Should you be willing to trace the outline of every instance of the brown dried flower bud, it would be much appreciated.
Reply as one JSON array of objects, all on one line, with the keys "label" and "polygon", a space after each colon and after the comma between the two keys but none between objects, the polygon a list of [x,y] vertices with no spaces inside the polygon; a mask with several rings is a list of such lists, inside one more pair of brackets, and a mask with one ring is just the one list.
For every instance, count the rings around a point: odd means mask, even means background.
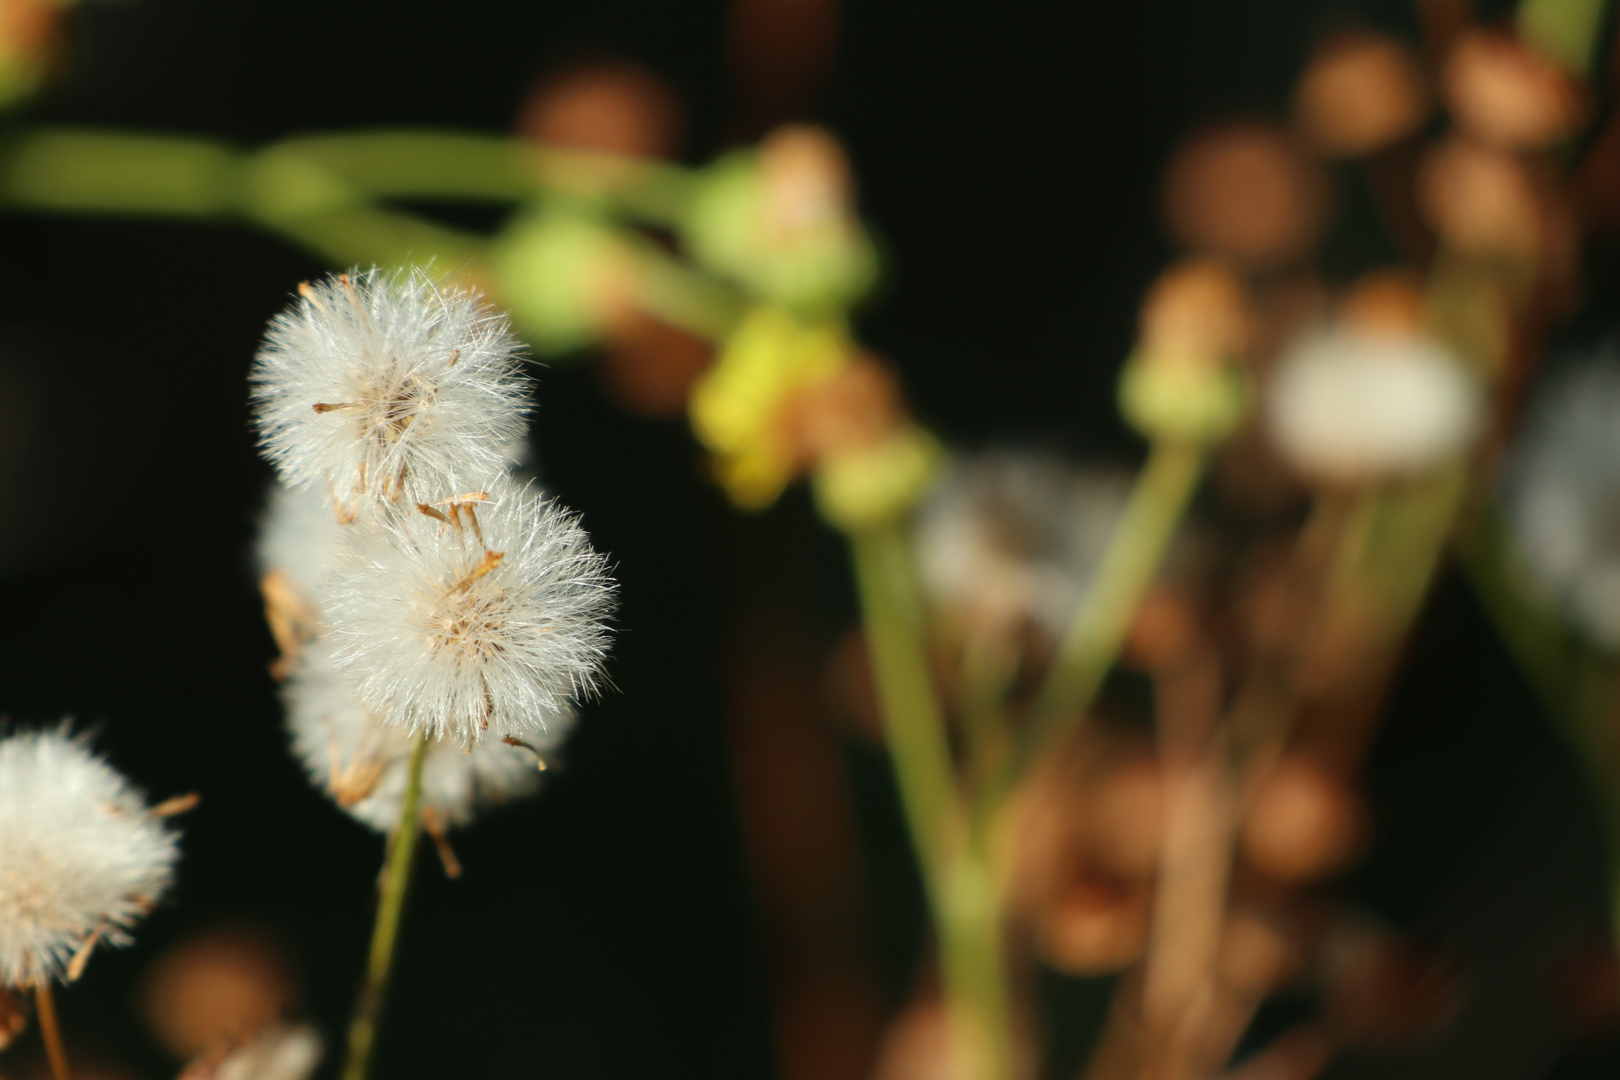
[{"label": "brown dried flower bud", "polygon": [[1122,968],[1138,958],[1145,947],[1151,919],[1150,890],[1144,885],[1125,886],[1100,878],[1084,878],[1071,885],[1040,913],[1037,944],[1043,959],[1054,969],[1077,975],[1097,975]]},{"label": "brown dried flower bud", "polygon": [[1530,49],[1509,34],[1477,28],[1462,37],[1448,55],[1442,75],[1442,89],[1449,109],[1468,134],[1501,149],[1516,151],[1542,149],[1570,136],[1588,114],[1585,93],[1558,64]]},{"label": "brown dried flower bud", "polygon": [[1182,261],[1164,272],[1149,290],[1141,306],[1140,329],[1141,345],[1147,350],[1184,359],[1219,362],[1244,353],[1250,334],[1247,294],[1242,282],[1227,264],[1215,259],[1195,258]]},{"label": "brown dried flower bud", "polygon": [[1164,192],[1166,223],[1171,233],[1184,245],[1254,266],[1272,266],[1293,261],[1308,251],[1317,240],[1327,209],[1327,185],[1317,166],[1302,153],[1291,138],[1273,125],[1255,122],[1234,122],[1210,128],[1193,136],[1178,149],[1167,170]]},{"label": "brown dried flower bud", "polygon": [[1415,58],[1404,44],[1382,35],[1358,30],[1332,36],[1317,48],[1296,90],[1295,111],[1300,130],[1314,149],[1329,157],[1353,157],[1375,152],[1409,135],[1421,125],[1431,109],[1430,96]]},{"label": "brown dried flower bud", "polygon": [[221,1044],[249,1039],[275,1020],[294,1002],[297,994],[283,958],[272,945],[256,933],[238,928],[210,932],[179,943],[160,956],[145,977],[141,998],[147,1022],[159,1043],[178,1059],[190,1059]]},{"label": "brown dried flower bud", "polygon": [[853,180],[846,154],[837,139],[824,129],[807,125],[791,125],[772,132],[760,145],[759,158],[764,182],[763,223],[768,232],[785,239],[829,228],[843,228],[850,224],[852,212]]},{"label": "brown dried flower bud", "polygon": [[1345,294],[1339,305],[1339,319],[1351,329],[1360,332],[1408,335],[1417,333],[1422,329],[1425,313],[1425,299],[1422,280],[1414,271],[1403,268],[1371,272],[1358,279]]},{"label": "brown dried flower bud", "polygon": [[1430,153],[1419,176],[1419,201],[1426,218],[1444,240],[1459,251],[1479,257],[1526,259],[1535,257],[1543,241],[1543,217],[1535,188],[1522,162],[1513,156],[1455,136]]},{"label": "brown dried flower bud", "polygon": [[1327,769],[1296,754],[1285,756],[1259,785],[1241,833],[1243,855],[1257,869],[1276,878],[1292,881],[1315,880],[1345,867],[1355,854],[1364,831],[1359,803],[1345,781]]},{"label": "brown dried flower bud", "polygon": [[554,146],[628,157],[652,158],[668,156],[674,150],[679,128],[679,108],[669,89],[648,71],[634,64],[612,61],[587,63],[565,69],[544,80],[525,102],[516,125],[521,136]]},{"label": "brown dried flower bud", "polygon": [[887,365],[867,354],[858,354],[828,378],[788,397],[778,415],[781,437],[795,459],[809,465],[829,455],[875,446],[905,424],[906,414],[898,377]]}]

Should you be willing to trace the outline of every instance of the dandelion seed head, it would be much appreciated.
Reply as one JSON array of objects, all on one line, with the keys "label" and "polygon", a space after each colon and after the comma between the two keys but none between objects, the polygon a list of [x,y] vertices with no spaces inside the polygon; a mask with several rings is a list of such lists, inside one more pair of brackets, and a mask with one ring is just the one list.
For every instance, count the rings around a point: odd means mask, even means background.
[{"label": "dandelion seed head", "polygon": [[1419,335],[1345,329],[1312,333],[1299,340],[1281,357],[1270,388],[1267,418],[1274,443],[1293,466],[1311,477],[1343,481],[1420,472],[1465,449],[1483,422],[1483,393],[1478,380],[1434,341]]},{"label": "dandelion seed head", "polygon": [[116,945],[127,942],[126,931],[158,901],[171,882],[178,851],[174,832],[146,809],[140,794],[118,773],[89,750],[83,737],[72,735],[65,724],[54,729],[20,733],[0,739],[0,986],[25,987],[63,978],[71,958],[94,934]]},{"label": "dandelion seed head", "polygon": [[280,484],[272,484],[257,539],[256,554],[260,574],[278,571],[286,575],[307,601],[318,608],[320,595],[332,567],[339,544],[347,527],[334,516],[331,500],[323,494],[307,490],[290,489]]},{"label": "dandelion seed head", "polygon": [[310,1026],[277,1024],[262,1030],[250,1040],[221,1055],[207,1055],[190,1064],[179,1080],[309,1080],[320,1064],[324,1049],[320,1036]]},{"label": "dandelion seed head", "polygon": [[[380,833],[396,826],[407,784],[413,737],[378,720],[350,689],[333,664],[322,641],[308,647],[284,694],[288,727],[295,753],[313,782],[351,816]],[[508,745],[497,739],[484,739],[466,751],[450,742],[430,744],[423,767],[420,805],[446,827],[464,826],[484,810],[537,792],[542,778],[535,753],[545,754],[560,743],[572,726],[574,713],[567,711],[548,715],[545,732],[527,740],[534,750]]]},{"label": "dandelion seed head", "polygon": [[302,298],[273,319],[251,372],[252,398],[263,450],[286,485],[327,495],[341,512],[352,513],[371,502],[409,503],[436,499],[500,470],[524,435],[528,385],[519,367],[520,346],[503,316],[488,307],[479,293],[438,282],[423,269],[391,273],[375,269],[325,279],[304,289]]},{"label": "dandelion seed head", "polygon": [[608,619],[615,605],[615,588],[604,558],[594,550],[576,518],[533,490],[502,479],[490,487],[487,499],[425,507],[423,512],[392,513],[372,524],[360,523],[344,538],[326,607],[334,659],[363,703],[388,724],[469,745],[485,736],[540,734],[575,701],[596,691],[610,642]]}]

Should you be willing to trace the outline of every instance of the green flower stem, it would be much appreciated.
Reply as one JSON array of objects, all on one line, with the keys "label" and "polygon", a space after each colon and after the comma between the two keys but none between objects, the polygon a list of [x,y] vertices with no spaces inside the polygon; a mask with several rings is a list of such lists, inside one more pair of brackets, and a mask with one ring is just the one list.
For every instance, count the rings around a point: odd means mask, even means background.
[{"label": "green flower stem", "polygon": [[660,225],[677,225],[683,222],[698,184],[697,178],[688,170],[662,162],[552,147],[531,146],[526,148],[530,167],[542,186],[562,194],[576,192],[616,207],[627,215]]},{"label": "green flower stem", "polygon": [[995,880],[969,831],[955,777],[944,720],[930,677],[910,549],[900,525],[890,522],[849,534],[879,697],[904,813],[920,862],[940,940],[946,993],[952,1018],[959,1073],[977,1080],[1010,1080],[1014,1070],[1000,903]]},{"label": "green flower stem", "polygon": [[1201,443],[1157,440],[1084,599],[1071,624],[1031,712],[1020,769],[1081,723],[1121,647],[1136,609],[1154,576],[1202,475],[1205,452]]},{"label": "green flower stem", "polygon": [[630,248],[636,261],[636,297],[647,312],[673,326],[710,341],[723,341],[742,315],[743,304],[729,287],[696,273],[650,244],[639,243]]},{"label": "green flower stem", "polygon": [[483,240],[475,235],[432,223],[410,214],[360,204],[304,215],[278,218],[263,216],[257,219],[268,230],[313,253],[337,268],[375,264],[387,267],[431,263],[437,270],[454,273],[480,266],[485,248]]},{"label": "green flower stem", "polygon": [[959,853],[966,836],[944,720],[934,690],[924,648],[920,610],[906,538],[898,525],[888,524],[849,534],[875,678],[903,809],[936,911],[941,908],[944,869]]},{"label": "green flower stem", "polygon": [[420,832],[420,798],[422,771],[430,743],[427,734],[417,737],[410,761],[408,778],[399,816],[389,845],[386,869],[365,979],[350,1027],[347,1055],[341,1080],[367,1080],[378,1023],[388,984],[402,915]]},{"label": "green flower stem", "polygon": [[511,138],[476,133],[403,129],[399,130],[357,131],[291,138],[273,146],[274,153],[295,156],[323,170],[368,197],[461,201],[522,202],[534,197],[540,190],[539,176],[532,160],[533,147]]},{"label": "green flower stem", "polygon": [[1592,65],[1594,49],[1603,20],[1605,0],[1523,0],[1519,8],[1517,21],[1521,35],[1577,76],[1587,76]]},{"label": "green flower stem", "polygon": [[953,1075],[968,1080],[1011,1080],[1017,1072],[1003,939],[1003,916],[994,875],[978,844],[955,860],[946,874],[938,916],[944,983],[953,1032]]},{"label": "green flower stem", "polygon": [[232,214],[237,204],[237,182],[242,156],[226,145],[208,139],[48,128],[20,134],[0,144],[0,201],[15,206],[65,212],[218,218]]}]

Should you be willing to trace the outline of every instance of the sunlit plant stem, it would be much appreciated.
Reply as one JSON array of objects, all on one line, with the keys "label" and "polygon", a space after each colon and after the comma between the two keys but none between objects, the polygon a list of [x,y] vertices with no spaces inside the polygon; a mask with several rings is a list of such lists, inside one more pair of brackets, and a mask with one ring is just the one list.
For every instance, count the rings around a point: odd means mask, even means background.
[{"label": "sunlit plant stem", "polygon": [[41,981],[35,988],[36,1004],[41,1033],[52,1073],[53,1080],[71,1080],[72,1076],[62,1040],[52,992],[49,982]]},{"label": "sunlit plant stem", "polygon": [[910,548],[899,524],[887,523],[849,534],[876,682],[902,805],[922,869],[940,941],[945,989],[951,1016],[957,1072],[978,1080],[1010,1080],[1014,1072],[1000,899],[988,863],[971,837],[955,777],[943,715],[930,676]]},{"label": "sunlit plant stem", "polygon": [[413,748],[399,819],[392,836],[365,979],[350,1027],[347,1055],[341,1080],[365,1080],[368,1074],[377,1027],[388,984],[421,825],[420,814],[421,777],[429,743],[425,734],[418,737]]},{"label": "sunlit plant stem", "polygon": [[1160,438],[1155,443],[1086,594],[1062,642],[1044,686],[1032,708],[1022,764],[1028,764],[1067,731],[1080,724],[1119,653],[1137,607],[1153,579],[1194,492],[1202,471],[1206,451],[1201,443]]}]

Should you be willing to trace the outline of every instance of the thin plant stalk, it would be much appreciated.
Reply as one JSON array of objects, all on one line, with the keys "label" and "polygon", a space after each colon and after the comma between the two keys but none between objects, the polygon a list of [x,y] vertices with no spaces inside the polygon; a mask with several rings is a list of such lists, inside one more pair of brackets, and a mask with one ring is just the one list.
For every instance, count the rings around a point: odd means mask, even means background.
[{"label": "thin plant stalk", "polygon": [[1084,599],[1061,644],[1051,670],[1031,711],[1023,765],[1082,721],[1119,652],[1138,604],[1152,581],[1201,477],[1205,454],[1202,444],[1171,440],[1155,441],[1150,456]]},{"label": "thin plant stalk", "polygon": [[49,1061],[53,1080],[71,1080],[72,1075],[62,1040],[53,994],[49,982],[41,980],[36,986],[35,991],[37,1013],[42,1037]]},{"label": "thin plant stalk", "polygon": [[341,1080],[364,1080],[368,1075],[376,1031],[390,976],[403,911],[421,827],[420,798],[422,772],[429,744],[428,735],[417,737],[410,761],[408,778],[399,818],[392,835],[365,980],[350,1027],[347,1055]]},{"label": "thin plant stalk", "polygon": [[1015,1074],[1000,901],[993,875],[969,833],[963,801],[957,786],[944,719],[930,675],[910,549],[900,525],[891,523],[852,533],[850,540],[878,693],[904,814],[916,849],[940,939],[946,993],[959,1072],[970,1069],[973,1080],[1009,1080]]},{"label": "thin plant stalk", "polygon": [[953,861],[943,888],[943,904],[938,916],[945,990],[950,1012],[954,1044],[953,1076],[961,1080],[1010,1080],[1016,1073],[1010,992],[1007,983],[1002,910],[995,878],[980,846],[976,844]]},{"label": "thin plant stalk", "polygon": [[942,711],[936,699],[927,660],[909,550],[899,525],[883,525],[850,535],[852,553],[879,698],[902,805],[932,899],[938,902],[943,870],[964,839],[964,823]]}]

